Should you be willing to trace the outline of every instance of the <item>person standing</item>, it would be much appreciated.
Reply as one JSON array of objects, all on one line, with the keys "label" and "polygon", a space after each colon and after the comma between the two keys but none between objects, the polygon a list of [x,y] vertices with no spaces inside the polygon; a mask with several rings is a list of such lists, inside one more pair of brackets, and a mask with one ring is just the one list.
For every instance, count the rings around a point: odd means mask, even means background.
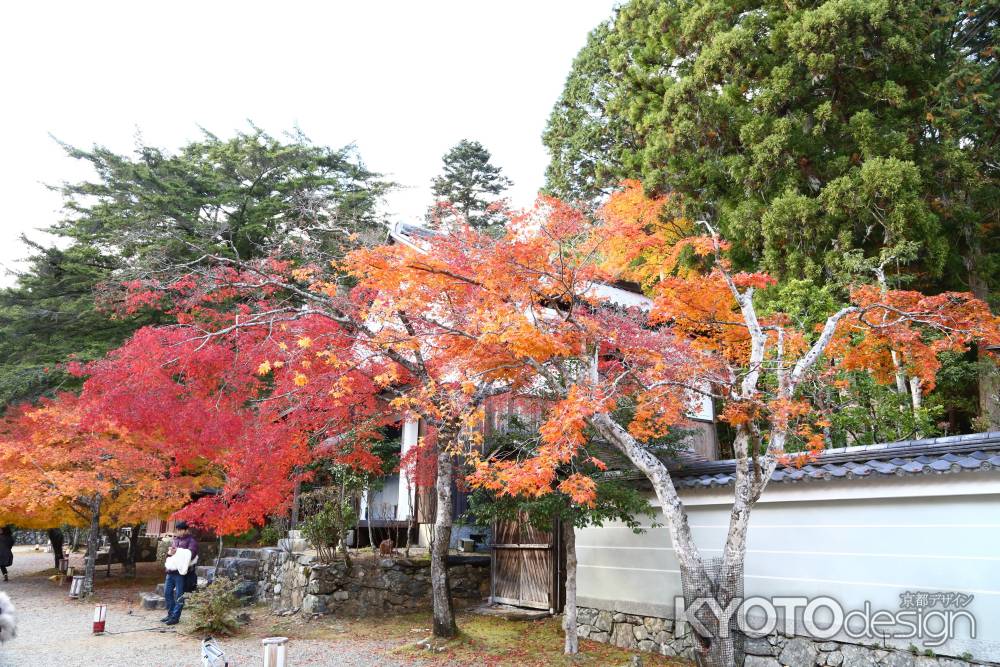
[{"label": "person standing", "polygon": [[188,524],[183,521],[178,521],[175,525],[176,533],[167,552],[168,556],[165,563],[166,573],[164,592],[167,614],[161,621],[167,625],[175,625],[179,622],[184,603],[185,579],[189,568],[194,568],[197,560],[198,543],[196,538],[190,534]]},{"label": "person standing", "polygon": [[12,566],[13,558],[12,550],[14,545],[14,538],[11,526],[7,525],[0,529],[0,573],[2,573],[4,582],[8,581],[8,568]]},{"label": "person standing", "polygon": [[61,528],[50,528],[47,532],[53,552],[56,570],[59,568],[60,562],[63,558],[64,537]]}]

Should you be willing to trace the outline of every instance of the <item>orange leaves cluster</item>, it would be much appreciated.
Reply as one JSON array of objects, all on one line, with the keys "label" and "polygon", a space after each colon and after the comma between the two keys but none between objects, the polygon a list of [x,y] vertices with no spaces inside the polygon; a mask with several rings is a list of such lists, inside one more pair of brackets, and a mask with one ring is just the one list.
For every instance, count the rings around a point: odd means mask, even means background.
[{"label": "orange leaves cluster", "polygon": [[114,526],[141,521],[153,515],[166,515],[180,509],[198,489],[218,482],[211,468],[203,462],[178,472],[169,450],[161,438],[126,429],[96,413],[90,404],[70,394],[63,394],[36,407],[23,407],[11,410],[3,421],[0,436],[0,467],[4,472],[0,484],[0,520],[28,527],[48,527],[63,523],[87,525],[90,511],[86,504],[99,493],[102,498],[102,525]]},{"label": "orange leaves cluster", "polygon": [[468,477],[471,486],[490,490],[501,495],[532,497],[538,497],[557,491],[566,495],[576,504],[592,507],[596,497],[596,484],[593,479],[578,472],[571,472],[560,480],[560,472],[568,467],[572,469],[574,461],[581,458],[600,470],[606,470],[606,465],[597,458],[585,454],[587,417],[600,410],[606,410],[610,407],[604,402],[587,395],[579,386],[570,389],[566,398],[552,406],[539,430],[541,440],[530,456],[520,459],[484,459],[475,454],[470,458],[474,470]]},{"label": "orange leaves cluster", "polygon": [[992,314],[987,305],[970,294],[949,292],[930,296],[913,291],[884,291],[873,285],[865,285],[853,290],[851,297],[860,310],[844,320],[831,346],[831,352],[844,370],[869,370],[880,383],[889,384],[894,381],[896,370],[892,357],[894,351],[906,375],[919,378],[925,392],[934,388],[940,364],[938,356],[943,351],[964,352],[973,341],[990,345],[1000,341],[1000,318]]},{"label": "orange leaves cluster", "polygon": [[632,281],[648,288],[672,274],[678,269],[679,257],[676,246],[679,240],[691,233],[693,226],[689,220],[681,217],[672,217],[668,211],[669,197],[649,198],[644,194],[641,183],[635,180],[626,180],[619,191],[615,192],[598,212],[603,223],[599,236],[599,248],[602,258],[602,269],[619,279]]},{"label": "orange leaves cluster", "polygon": [[573,502],[577,504],[590,507],[594,506],[596,495],[596,483],[594,479],[578,473],[572,473],[558,485],[558,490],[570,497]]}]

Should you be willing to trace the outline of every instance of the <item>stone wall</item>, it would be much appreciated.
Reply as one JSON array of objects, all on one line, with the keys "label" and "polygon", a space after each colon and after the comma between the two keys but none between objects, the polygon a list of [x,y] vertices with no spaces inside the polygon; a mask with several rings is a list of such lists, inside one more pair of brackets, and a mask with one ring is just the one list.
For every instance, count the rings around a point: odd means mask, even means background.
[{"label": "stone wall", "polygon": [[[198,541],[198,565],[211,565],[219,555],[219,548],[218,541]],[[163,565],[167,557],[167,552],[172,542],[172,538],[168,536],[157,537],[156,535],[149,538],[155,541],[155,552],[154,556],[151,560]]]},{"label": "stone wall", "polygon": [[692,646],[686,634],[678,638],[674,638],[674,621],[670,619],[635,615],[583,607],[578,607],[578,636],[630,649],[656,653],[667,656],[678,656],[690,659],[694,657]]},{"label": "stone wall", "polygon": [[[386,615],[430,607],[430,562],[393,558],[354,557],[350,567],[343,561],[327,564],[316,563],[311,555],[294,553],[275,548],[261,550],[261,577],[258,587],[258,599],[270,604],[273,609],[284,612],[310,614],[339,614],[355,616],[369,616]],[[485,556],[449,557],[449,570],[453,595],[457,602],[475,603],[488,596],[490,584],[490,558]]]},{"label": "stone wall", "polygon": [[15,545],[40,545],[44,548],[50,544],[46,530],[35,530],[15,529],[13,532],[14,535]]},{"label": "stone wall", "polygon": [[[882,649],[831,641],[818,641],[801,637],[789,637],[774,634],[761,638],[746,638],[744,643],[745,667],[967,667],[971,665],[994,665],[998,664],[979,661],[972,662],[952,657],[915,655],[909,651]],[[693,659],[694,655],[690,634],[686,633],[679,637],[674,636],[674,621],[670,619],[620,613],[592,608],[579,607],[578,612],[578,636],[630,649]]]}]

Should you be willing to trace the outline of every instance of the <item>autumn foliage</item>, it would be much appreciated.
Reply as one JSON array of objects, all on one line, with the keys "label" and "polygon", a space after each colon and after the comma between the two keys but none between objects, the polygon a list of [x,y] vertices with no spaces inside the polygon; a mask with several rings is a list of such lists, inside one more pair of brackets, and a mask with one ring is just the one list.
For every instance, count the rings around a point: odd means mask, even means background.
[{"label": "autumn foliage", "polygon": [[0,486],[0,522],[14,522],[23,527],[47,527],[64,524],[85,525],[90,521],[90,502],[96,496],[100,496],[102,525],[117,526],[140,522],[152,515],[172,513],[182,508],[198,490],[218,481],[203,460],[192,460],[183,469],[178,467],[157,437],[131,430],[113,422],[85,401],[69,394],[63,394],[36,407],[23,407],[12,410],[5,417],[0,435],[0,467],[5,471]]},{"label": "autumn foliage", "polygon": [[[504,494],[530,496],[561,492],[582,506],[594,502],[594,482],[582,471],[605,465],[587,447],[602,416],[627,414],[621,426],[636,443],[652,442],[687,424],[687,416],[706,395],[723,403],[721,418],[738,431],[737,452],[789,462],[789,453],[820,451],[827,417],[796,388],[807,378],[833,383],[841,370],[869,369],[882,382],[892,381],[892,352],[927,389],[933,387],[941,351],[962,351],[975,341],[997,341],[997,321],[983,303],[966,294],[925,295],[859,283],[845,306],[816,330],[803,329],[782,313],[756,314],[755,293],[772,288],[770,275],[731,271],[726,241],[676,214],[678,202],[646,198],[637,183],[628,183],[601,208],[596,219],[561,201],[543,197],[533,209],[512,214],[504,238],[457,226],[410,244],[392,244],[356,250],[334,266],[266,260],[238,265],[220,260],[212,269],[167,280],[134,281],[112,303],[125,310],[160,308],[178,320],[175,326],[145,328],[104,360],[76,370],[87,377],[82,396],[15,412],[7,420],[5,442],[33,443],[18,457],[13,444],[4,448],[5,461],[22,481],[40,464],[54,475],[62,463],[38,456],[49,449],[77,449],[96,472],[100,446],[121,454],[122,465],[151,456],[141,468],[151,477],[124,484],[134,497],[154,481],[163,498],[143,511],[171,512],[199,493],[180,515],[222,532],[240,532],[287,506],[296,481],[306,480],[308,463],[322,457],[377,473],[381,462],[368,449],[380,426],[406,412],[424,419],[432,447],[402,464],[432,471],[435,451],[468,456],[471,484]],[[500,459],[481,450],[484,403],[501,395],[546,406],[539,445],[530,457]],[[9,515],[35,516],[39,506],[14,497],[7,484]],[[47,488],[88,489],[83,481],[66,476]],[[642,285],[642,294],[610,287],[625,281]]]}]

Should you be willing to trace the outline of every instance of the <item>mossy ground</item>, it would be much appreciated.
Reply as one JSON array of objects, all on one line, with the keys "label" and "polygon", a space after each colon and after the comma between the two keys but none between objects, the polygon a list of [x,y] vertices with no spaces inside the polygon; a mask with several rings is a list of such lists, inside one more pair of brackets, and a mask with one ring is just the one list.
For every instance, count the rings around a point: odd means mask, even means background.
[{"label": "mossy ground", "polygon": [[[257,610],[253,624],[256,632],[285,636],[290,638],[331,640],[346,639],[380,640],[399,646],[393,651],[401,658],[415,658],[443,665],[481,665],[490,667],[601,666],[628,665],[633,653],[613,646],[587,640],[580,640],[580,654],[571,658],[562,654],[563,634],[558,617],[532,621],[515,621],[463,612],[457,614],[460,636],[450,641],[433,641],[434,651],[417,644],[430,635],[430,613],[424,612],[380,618],[353,619],[330,617],[308,620],[297,617],[273,617],[264,610]],[[642,658],[644,666],[665,666],[688,667],[690,662],[643,653]]]}]

